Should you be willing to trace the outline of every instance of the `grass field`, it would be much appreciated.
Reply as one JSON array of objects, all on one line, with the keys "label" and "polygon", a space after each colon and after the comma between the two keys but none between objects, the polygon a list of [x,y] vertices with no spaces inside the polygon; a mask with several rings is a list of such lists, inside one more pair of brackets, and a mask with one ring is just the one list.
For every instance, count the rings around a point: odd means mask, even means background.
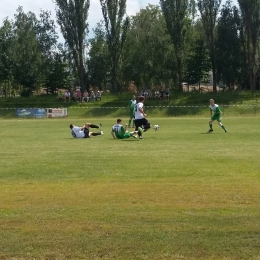
[{"label": "grass field", "polygon": [[110,130],[116,119],[109,118],[97,119],[92,118],[91,122],[97,124],[102,120],[104,135],[85,139],[73,139],[70,134],[69,123],[81,125],[85,122],[81,119],[33,120],[1,120],[0,145],[0,259],[43,259],[47,260],[64,259],[154,259],[158,260],[185,259],[247,259],[260,260],[260,254],[260,118],[256,117],[225,118],[224,123],[228,130],[228,135],[214,122],[214,134],[204,134],[208,129],[207,118],[152,118],[151,123],[160,125],[160,131],[151,130],[144,134],[144,142],[133,139],[125,140],[112,140]]}]

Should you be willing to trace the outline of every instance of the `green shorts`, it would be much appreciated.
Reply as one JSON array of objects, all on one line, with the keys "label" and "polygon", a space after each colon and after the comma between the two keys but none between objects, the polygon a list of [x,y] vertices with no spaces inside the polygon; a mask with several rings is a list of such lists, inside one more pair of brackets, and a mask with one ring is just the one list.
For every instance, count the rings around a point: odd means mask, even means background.
[{"label": "green shorts", "polygon": [[211,118],[212,121],[217,120],[219,122],[221,122],[222,116],[221,118],[221,114],[217,115],[213,115]]},{"label": "green shorts", "polygon": [[123,136],[117,136],[117,139],[126,139],[130,138],[131,135],[130,132],[127,131]]},{"label": "green shorts", "polygon": [[130,118],[134,118],[135,112],[134,114],[134,110],[129,112],[129,116]]}]

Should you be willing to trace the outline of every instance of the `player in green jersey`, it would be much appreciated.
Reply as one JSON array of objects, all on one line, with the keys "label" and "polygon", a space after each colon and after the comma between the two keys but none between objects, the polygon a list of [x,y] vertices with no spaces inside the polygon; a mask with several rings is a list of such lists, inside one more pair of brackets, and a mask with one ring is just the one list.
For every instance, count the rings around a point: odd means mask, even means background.
[{"label": "player in green jersey", "polygon": [[134,117],[135,113],[134,110],[136,102],[136,97],[137,96],[133,95],[131,100],[128,103],[129,120],[128,124],[130,128],[131,124],[131,122],[133,118],[133,123],[132,127],[134,128],[135,126],[134,121]]},{"label": "player in green jersey", "polygon": [[114,140],[115,139],[126,139],[132,137],[137,138],[137,135],[138,131],[135,131],[131,132],[127,131],[127,126],[128,126],[126,123],[125,127],[123,127],[121,119],[117,119],[117,124],[112,127],[111,134]]},{"label": "player in green jersey", "polygon": [[[213,132],[212,123],[215,119],[216,120],[218,121],[218,125],[225,131],[226,134],[227,132],[227,131],[225,127],[221,122],[222,117],[222,113],[218,105],[216,104],[215,103],[213,99],[210,99],[210,106],[209,106],[211,114],[211,118],[209,122],[209,126],[210,128],[208,132],[209,133]],[[213,116],[212,117],[212,112],[214,112]]]}]

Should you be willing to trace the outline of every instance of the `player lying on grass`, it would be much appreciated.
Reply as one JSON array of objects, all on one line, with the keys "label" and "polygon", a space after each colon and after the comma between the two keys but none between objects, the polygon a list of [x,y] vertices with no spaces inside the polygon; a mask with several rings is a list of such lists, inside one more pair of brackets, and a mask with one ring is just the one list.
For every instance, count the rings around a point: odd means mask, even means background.
[{"label": "player lying on grass", "polygon": [[[214,100],[212,99],[210,99],[210,106],[211,118],[209,122],[209,126],[210,128],[208,132],[209,133],[213,132],[212,123],[215,119],[216,120],[218,121],[218,125],[225,131],[226,134],[227,132],[227,131],[225,127],[221,122],[222,117],[222,113],[218,105],[214,103]],[[214,112],[213,116],[212,117],[212,112]]]},{"label": "player lying on grass", "polygon": [[101,135],[104,133],[101,131],[98,133],[94,133],[89,131],[89,128],[101,128],[102,124],[100,122],[100,126],[95,125],[91,123],[86,123],[84,126],[80,127],[73,125],[75,124],[70,124],[71,133],[74,138],[90,138],[90,136],[96,136]]},{"label": "player lying on grass", "polygon": [[127,130],[128,125],[126,123],[124,128],[121,119],[117,119],[117,124],[115,124],[112,128],[111,134],[114,140],[115,139],[126,139],[132,137],[136,138],[137,136],[135,135],[139,132],[137,131],[130,132],[128,131]]}]

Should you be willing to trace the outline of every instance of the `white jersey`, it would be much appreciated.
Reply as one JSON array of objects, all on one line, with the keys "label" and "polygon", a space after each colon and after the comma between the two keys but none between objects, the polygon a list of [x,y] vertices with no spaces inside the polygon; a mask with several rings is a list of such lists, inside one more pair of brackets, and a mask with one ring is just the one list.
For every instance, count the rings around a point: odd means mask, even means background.
[{"label": "white jersey", "polygon": [[136,104],[135,107],[135,119],[141,119],[145,118],[143,114],[144,113],[141,113],[139,109],[141,109],[139,108],[143,109],[143,104],[144,103],[140,102]]},{"label": "white jersey", "polygon": [[210,110],[215,111],[216,111],[219,106],[217,105],[219,104],[214,104],[213,106],[211,105],[209,106]]},{"label": "white jersey", "polygon": [[72,136],[75,138],[84,138],[85,136],[84,130],[83,132],[81,129],[81,127],[75,126],[74,126],[71,131]]}]

